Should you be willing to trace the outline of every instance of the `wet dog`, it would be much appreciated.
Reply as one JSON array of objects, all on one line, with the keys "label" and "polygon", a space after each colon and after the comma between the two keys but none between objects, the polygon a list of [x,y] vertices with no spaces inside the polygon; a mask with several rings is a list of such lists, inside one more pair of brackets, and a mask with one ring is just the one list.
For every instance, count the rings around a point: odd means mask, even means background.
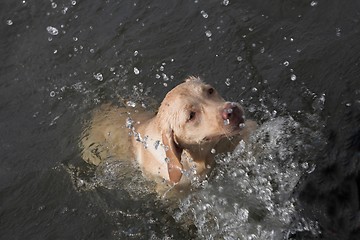
[{"label": "wet dog", "polygon": [[240,104],[232,102],[226,102],[212,86],[206,84],[196,77],[190,77],[168,92],[161,104],[156,114],[139,109],[132,108],[116,107],[109,105],[104,105],[94,113],[90,126],[82,139],[83,151],[83,159],[88,162],[97,165],[108,158],[113,158],[127,161],[134,159],[147,179],[154,181],[158,184],[179,185],[188,185],[193,178],[202,179],[206,178],[215,165],[214,157],[216,153],[232,151],[241,139],[247,139],[252,130],[256,129],[256,123],[251,120],[245,120],[244,111]]}]

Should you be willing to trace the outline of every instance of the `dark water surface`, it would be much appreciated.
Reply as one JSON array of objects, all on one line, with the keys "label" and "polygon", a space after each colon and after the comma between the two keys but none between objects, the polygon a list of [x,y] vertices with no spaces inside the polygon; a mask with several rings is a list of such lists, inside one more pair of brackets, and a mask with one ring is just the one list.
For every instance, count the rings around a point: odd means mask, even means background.
[{"label": "dark water surface", "polygon": [[[356,0],[336,1],[319,0],[309,1],[220,0],[162,1],[2,0],[0,4],[0,134],[0,239],[294,239],[360,239],[359,183],[360,155],[360,2]],[[177,202],[177,207],[170,209],[152,194],[142,193],[140,185],[110,187],[92,175],[93,169],[82,162],[78,144],[84,121],[88,120],[90,111],[105,102],[115,102],[120,98],[133,102],[147,104],[147,96],[160,101],[166,92],[187,76],[192,74],[201,76],[217,88],[226,99],[242,102],[251,118],[259,122],[260,126],[249,146],[240,145],[233,155],[218,157],[219,165],[211,180],[190,196]]]}]

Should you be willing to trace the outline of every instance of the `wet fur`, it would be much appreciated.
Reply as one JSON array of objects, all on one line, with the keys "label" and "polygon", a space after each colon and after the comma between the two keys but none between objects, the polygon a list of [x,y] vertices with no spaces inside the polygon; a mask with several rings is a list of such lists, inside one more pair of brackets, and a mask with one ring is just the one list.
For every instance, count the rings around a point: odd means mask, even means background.
[{"label": "wet fur", "polygon": [[[157,183],[159,192],[164,185],[176,185],[187,186],[193,178],[204,179],[214,167],[214,154],[210,150],[215,149],[216,153],[232,151],[241,139],[247,139],[252,130],[256,128],[256,123],[250,120],[245,121],[245,128],[239,129],[233,123],[225,127],[221,115],[221,110],[227,104],[216,91],[211,97],[203,93],[212,87],[191,76],[183,83],[171,90],[163,100],[157,114],[140,109],[114,106],[106,104],[94,111],[91,122],[82,139],[83,159],[89,163],[96,165],[109,158],[114,158],[126,161],[135,160],[146,178]],[[192,122],[186,118],[189,111],[201,111],[201,122]],[[234,134],[232,140],[227,137]],[[128,121],[132,122],[130,127]],[[242,109],[241,105],[237,106]]]}]

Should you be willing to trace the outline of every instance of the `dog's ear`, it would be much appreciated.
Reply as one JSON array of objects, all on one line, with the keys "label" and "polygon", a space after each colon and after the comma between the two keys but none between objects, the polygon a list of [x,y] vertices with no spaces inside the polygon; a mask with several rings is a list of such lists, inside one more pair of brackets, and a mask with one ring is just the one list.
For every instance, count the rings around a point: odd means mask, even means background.
[{"label": "dog's ear", "polygon": [[165,147],[166,155],[167,159],[168,169],[169,178],[172,183],[178,183],[180,180],[182,176],[182,172],[183,168],[181,162],[181,155],[183,150],[175,141],[174,133],[171,129],[167,131],[162,133],[162,141]]}]

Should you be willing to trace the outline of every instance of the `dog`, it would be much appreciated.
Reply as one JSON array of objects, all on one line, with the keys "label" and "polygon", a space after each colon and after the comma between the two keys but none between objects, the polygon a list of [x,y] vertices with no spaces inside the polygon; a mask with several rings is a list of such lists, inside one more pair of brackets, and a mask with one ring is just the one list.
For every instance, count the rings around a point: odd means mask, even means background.
[{"label": "dog", "polygon": [[204,83],[199,77],[190,77],[167,93],[156,113],[137,108],[117,107],[106,104],[94,112],[92,120],[82,139],[83,159],[89,163],[98,165],[109,157],[126,161],[135,160],[145,178],[161,185],[165,184],[172,186],[176,185],[187,186],[194,178],[202,180],[208,177],[215,164],[214,156],[218,153],[232,151],[241,139],[246,141],[251,133],[256,127],[256,123],[251,120],[246,120],[243,107],[239,104],[234,102],[226,102],[213,87]]}]

